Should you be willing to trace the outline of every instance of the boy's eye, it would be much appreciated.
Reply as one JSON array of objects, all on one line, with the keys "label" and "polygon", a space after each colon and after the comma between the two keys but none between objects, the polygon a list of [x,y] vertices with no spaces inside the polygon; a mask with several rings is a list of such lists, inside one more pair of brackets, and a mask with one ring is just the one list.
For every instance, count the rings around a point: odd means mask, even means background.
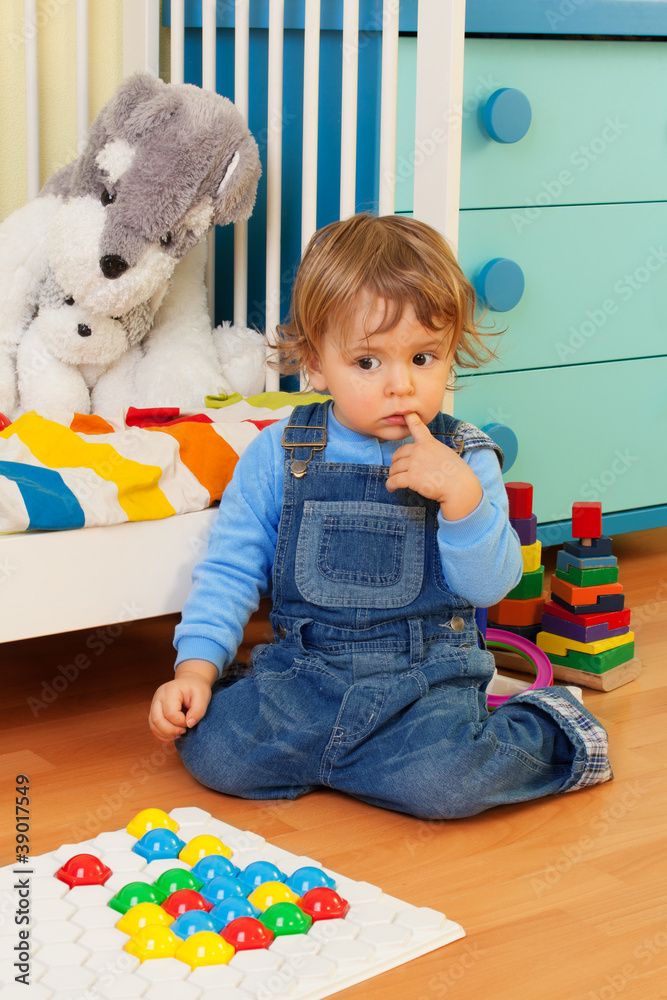
[{"label": "boy's eye", "polygon": [[432,363],[436,355],[428,352],[423,352],[414,356],[413,361],[414,364],[421,367],[426,366]]},{"label": "boy's eye", "polygon": [[363,357],[355,361],[355,365],[363,371],[370,371],[376,369],[380,363],[377,358],[369,357]]}]

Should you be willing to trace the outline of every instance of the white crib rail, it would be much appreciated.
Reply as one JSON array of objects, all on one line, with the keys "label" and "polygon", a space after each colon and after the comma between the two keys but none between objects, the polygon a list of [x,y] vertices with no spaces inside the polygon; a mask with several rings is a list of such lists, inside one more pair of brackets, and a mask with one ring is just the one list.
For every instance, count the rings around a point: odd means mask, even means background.
[{"label": "white crib rail", "polygon": [[[283,4],[275,1],[269,5],[267,133],[266,158],[267,189],[266,266],[266,332],[268,344],[275,343],[275,333],[280,320],[281,276],[282,186],[283,53],[284,13]],[[267,368],[266,377],[266,390],[273,391],[279,388],[279,377],[277,372]]]},{"label": "white crib rail", "polygon": [[24,0],[25,76],[26,101],[27,191],[29,199],[35,198],[40,188],[40,163],[38,61],[37,34],[36,30],[37,19],[36,0]]},{"label": "white crib rail", "polygon": [[341,140],[340,187],[340,218],[345,219],[354,214],[356,198],[358,73],[359,35],[359,0],[344,0],[342,45],[343,49],[342,66]]},{"label": "white crib rail", "polygon": [[76,111],[77,153],[81,152],[87,143],[89,128],[89,90],[88,19],[88,0],[76,0]]},{"label": "white crib rail", "polygon": [[[235,24],[234,103],[247,122],[249,114],[249,0],[236,0],[235,9]],[[247,222],[238,222],[234,228],[234,324],[244,327],[247,323],[248,249]]]},{"label": "white crib rail", "polygon": [[302,162],[302,194],[301,245],[303,250],[317,228],[317,190],[319,78],[320,18],[320,0],[305,0],[304,46],[303,131]]}]

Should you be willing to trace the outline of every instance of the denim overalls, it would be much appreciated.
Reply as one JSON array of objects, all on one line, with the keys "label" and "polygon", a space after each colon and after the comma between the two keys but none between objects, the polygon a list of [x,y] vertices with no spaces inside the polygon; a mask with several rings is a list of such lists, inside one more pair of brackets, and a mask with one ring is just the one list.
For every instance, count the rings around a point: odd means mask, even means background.
[{"label": "denim overalls", "polygon": [[[495,805],[517,802],[609,779],[605,731],[566,689],[552,688],[517,696],[488,715],[485,692],[494,670],[493,656],[479,646],[473,607],[449,589],[443,575],[436,536],[438,504],[410,490],[387,491],[387,466],[326,462],[326,403],[297,407],[283,435],[285,470],[284,498],[273,571],[273,625],[276,642],[254,649],[251,668],[231,669],[215,686],[205,718],[176,743],[184,763],[200,782],[223,792],[255,799],[293,798],[325,785],[373,803],[430,819],[468,816]],[[483,433],[441,413],[430,425],[431,432],[460,453],[474,447],[496,447]]]}]

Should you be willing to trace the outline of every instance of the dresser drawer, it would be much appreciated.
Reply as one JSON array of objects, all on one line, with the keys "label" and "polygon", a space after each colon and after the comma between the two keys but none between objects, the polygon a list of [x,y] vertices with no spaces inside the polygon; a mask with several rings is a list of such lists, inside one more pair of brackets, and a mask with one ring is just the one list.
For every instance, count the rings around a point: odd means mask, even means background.
[{"label": "dresser drawer", "polygon": [[518,458],[505,477],[509,481],[526,481],[534,483],[534,510],[540,523],[569,519],[574,500],[600,501],[604,513],[663,504],[667,501],[667,464],[664,459],[667,430],[667,357],[540,371],[466,376],[459,379],[461,387],[454,395],[454,415],[482,427],[491,423],[504,423],[515,431],[519,445]]},{"label": "dresser drawer", "polygon": [[514,260],[524,273],[525,289],[518,305],[506,312],[488,312],[485,322],[506,331],[496,346],[500,358],[488,370],[510,370],[575,364],[663,354],[667,343],[667,203],[615,205],[548,208],[528,223],[517,209],[460,212],[459,257],[464,272],[472,281],[487,261],[500,257]]},{"label": "dresser drawer", "polygon": [[[653,201],[667,198],[667,48],[663,42],[590,41],[584,40],[467,39],[465,48],[462,144],[461,207],[534,206],[629,201]],[[483,110],[489,95],[502,88],[516,88],[525,94],[533,111],[530,126],[524,137],[513,143],[493,141],[483,125]]]},{"label": "dresser drawer", "polygon": [[[464,48],[464,97],[461,115],[453,111],[444,125],[462,126],[461,208],[516,206],[541,209],[548,206],[623,201],[631,202],[667,199],[667,43],[659,41],[648,42],[537,39],[467,38]],[[402,37],[399,52],[399,107],[397,127],[396,211],[413,210],[413,168],[416,157],[426,157],[439,136],[418,136],[415,151],[416,38]],[[493,141],[483,125],[483,111],[490,95],[503,88],[520,89],[531,105],[531,124],[523,138],[511,143]]]}]

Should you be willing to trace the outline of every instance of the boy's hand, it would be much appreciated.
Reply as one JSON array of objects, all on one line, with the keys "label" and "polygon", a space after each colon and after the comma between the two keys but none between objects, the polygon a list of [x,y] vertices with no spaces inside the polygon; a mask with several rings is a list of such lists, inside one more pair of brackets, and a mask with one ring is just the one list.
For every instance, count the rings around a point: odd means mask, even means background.
[{"label": "boy's hand", "polygon": [[174,679],[162,685],[154,695],[149,714],[149,726],[155,736],[162,741],[170,741],[179,737],[203,718],[211,697],[211,685],[217,677],[217,670],[214,665],[206,661],[190,660],[179,664]]},{"label": "boy's hand", "polygon": [[483,494],[479,481],[466,462],[449,447],[434,437],[417,413],[407,413],[405,419],[414,443],[404,445],[395,451],[386,488],[391,492],[397,489],[406,488],[412,489],[426,498],[439,501],[444,519],[458,520],[468,515],[478,506]]}]

